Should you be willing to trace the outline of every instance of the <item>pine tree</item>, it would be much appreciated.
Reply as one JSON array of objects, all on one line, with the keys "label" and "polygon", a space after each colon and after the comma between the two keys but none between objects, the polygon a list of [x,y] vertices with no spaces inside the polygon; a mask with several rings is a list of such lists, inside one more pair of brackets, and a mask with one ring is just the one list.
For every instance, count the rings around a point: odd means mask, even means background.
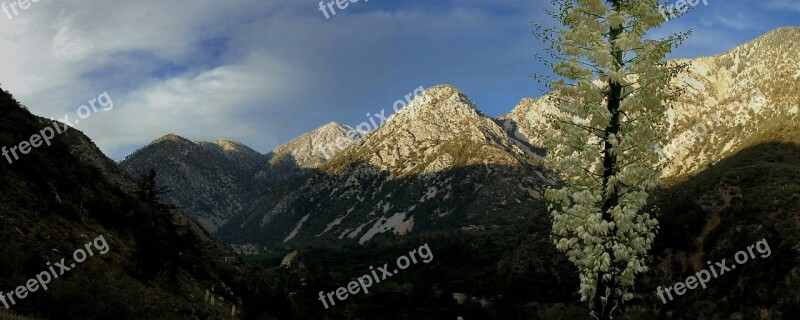
[{"label": "pine tree", "polygon": [[666,139],[665,109],[681,92],[673,80],[685,66],[666,62],[664,57],[690,33],[675,34],[662,39],[650,39],[646,33],[664,22],[659,0],[552,0],[559,9],[548,13],[563,26],[552,29],[535,23],[537,36],[547,44],[550,58],[542,59],[558,77],[548,83],[551,93],[548,98],[558,111],[549,116],[551,126],[558,132],[547,135],[548,161],[553,163],[559,172],[563,185],[546,189],[545,193],[553,223],[553,238],[558,250],[564,252],[579,271],[581,300],[588,302],[593,318],[608,319],[622,312],[624,302],[631,300],[636,275],[648,271],[647,256],[658,229],[658,221],[646,208],[649,192],[659,184],[661,165],[658,152]]},{"label": "pine tree", "polygon": [[171,209],[175,207],[162,204],[160,197],[163,195],[170,192],[167,187],[157,187],[156,179],[158,174],[154,169],[150,169],[147,174],[145,174],[138,172],[139,179],[137,183],[137,196],[143,201],[153,210],[162,209]]}]

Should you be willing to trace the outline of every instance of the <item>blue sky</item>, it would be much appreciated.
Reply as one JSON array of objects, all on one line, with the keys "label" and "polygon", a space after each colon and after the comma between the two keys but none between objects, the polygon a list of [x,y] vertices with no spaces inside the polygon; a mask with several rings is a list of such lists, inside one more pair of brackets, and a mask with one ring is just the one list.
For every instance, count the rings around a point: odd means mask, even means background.
[{"label": "blue sky", "polygon": [[[417,0],[399,1],[377,0],[355,2],[327,20],[319,8],[319,0],[246,0],[228,1],[150,0],[134,1],[42,0],[10,19],[0,12],[0,84],[37,114],[58,119],[106,91],[114,100],[114,109],[92,115],[75,126],[89,135],[107,155],[119,161],[131,151],[167,133],[175,133],[194,140],[233,139],[266,153],[279,144],[331,121],[354,125],[367,119],[366,114],[391,109],[393,103],[420,86],[427,87],[442,83],[452,84],[474,100],[480,109],[493,117],[510,111],[521,98],[540,95],[541,88],[529,75],[547,71],[533,58],[541,43],[531,35],[531,21],[550,23],[543,11],[548,2],[543,0]],[[708,0],[683,17],[669,22],[654,33],[661,34],[694,29],[694,36],[674,53],[673,57],[696,57],[720,53],[780,26],[800,26],[800,0]]]}]

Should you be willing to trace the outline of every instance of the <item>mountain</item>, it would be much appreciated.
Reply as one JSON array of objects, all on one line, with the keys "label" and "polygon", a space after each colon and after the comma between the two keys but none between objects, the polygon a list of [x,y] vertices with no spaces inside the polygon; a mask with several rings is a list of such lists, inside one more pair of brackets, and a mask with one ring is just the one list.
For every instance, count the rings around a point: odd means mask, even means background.
[{"label": "mountain", "polygon": [[[689,60],[677,60],[672,63],[687,63],[690,67],[675,80],[686,88],[686,92],[666,114],[670,125],[670,143],[664,147],[664,158],[672,159],[662,175],[670,181],[682,180],[705,169],[723,159],[759,142],[765,124],[788,126],[799,121],[800,91],[787,89],[800,86],[800,57],[796,54],[800,49],[800,28],[789,27],[777,29],[722,54]],[[555,108],[546,97],[537,99],[525,98],[509,113],[500,117],[508,130],[538,147],[543,146],[542,137],[553,133],[546,122],[545,116],[554,112]]]},{"label": "mountain", "polygon": [[786,89],[800,86],[800,56],[796,55],[800,47],[800,28],[780,28],[717,56],[692,60],[688,71],[681,78],[688,86],[688,91],[669,115],[673,130],[673,141],[667,149],[674,149],[674,161],[664,174],[678,177],[692,175],[715,163],[763,140],[766,125],[790,126],[799,120],[797,112],[800,107],[800,91]]},{"label": "mountain", "polygon": [[482,165],[504,165],[513,166],[530,163],[530,152],[508,136],[493,120],[480,112],[469,98],[452,86],[440,85],[429,89],[412,101],[408,106],[389,117],[386,124],[324,165],[322,169],[329,172],[341,171],[351,163],[362,162],[394,176],[407,176],[413,174],[429,174],[455,167],[464,167]]},{"label": "mountain", "polygon": [[331,122],[286,143],[276,148],[268,155],[269,161],[258,174],[272,182],[280,181],[294,176],[298,176],[308,172],[309,170],[317,168],[330,158],[342,150],[336,146],[341,139],[347,139],[348,133],[353,132],[353,128],[333,122]]},{"label": "mountain", "polygon": [[[242,261],[226,246],[214,239],[198,225],[152,196],[155,191],[145,183],[128,179],[122,169],[98,150],[92,141],[78,130],[53,121],[34,116],[20,105],[8,92],[0,90],[0,143],[5,149],[20,145],[24,141],[40,141],[48,129],[58,125],[66,131],[20,155],[13,161],[0,161],[0,257],[0,289],[3,293],[0,319],[143,319],[230,318],[233,306],[239,310],[237,318],[266,318],[281,317],[274,311],[266,311],[264,304],[282,304],[286,296],[272,289],[273,284],[266,281],[272,275],[263,269]],[[203,296],[214,297],[218,303],[212,305],[203,300]]]},{"label": "mountain", "polygon": [[556,107],[548,101],[547,96],[536,99],[530,98],[523,98],[508,114],[502,115],[498,118],[503,125],[504,129],[518,139],[528,143],[539,150],[543,150],[545,145],[545,137],[553,131],[546,117],[550,114],[555,114],[557,111]]},{"label": "mountain", "polygon": [[339,150],[324,150],[322,146],[327,145],[346,135],[352,128],[334,123],[329,123],[296,139],[278,147],[266,156],[238,142],[223,140],[193,142],[174,134],[170,134],[158,139],[127,157],[120,164],[130,175],[137,176],[152,169],[158,173],[160,186],[167,188],[164,198],[181,209],[211,232],[216,232],[218,228],[253,204],[266,187],[280,181],[301,175],[318,166],[325,160],[326,152],[335,155]]},{"label": "mountain", "polygon": [[298,168],[308,169],[309,168],[317,168],[328,159],[336,154],[336,150],[327,150],[326,145],[337,142],[342,138],[347,138],[347,134],[355,129],[333,122],[331,122],[323,126],[305,134],[278,147],[272,151],[271,162],[280,160],[287,157],[291,157]]},{"label": "mountain", "polygon": [[[672,184],[698,173],[721,160],[758,143],[765,124],[789,125],[796,122],[800,99],[799,91],[779,89],[797,87],[800,76],[800,58],[795,54],[800,48],[800,28],[780,28],[717,56],[670,62],[689,64],[687,70],[677,78],[678,84],[686,87],[686,94],[666,113],[670,125],[670,143],[663,148],[664,160],[669,162],[663,174],[665,181]],[[499,149],[507,148],[509,143],[522,150],[532,159],[528,164],[540,163],[538,156],[544,153],[544,137],[554,134],[547,121],[547,116],[558,112],[547,95],[536,99],[525,98],[509,113],[498,118],[497,122],[505,133],[493,132],[498,127],[486,126],[491,120],[480,115],[470,103],[438,104],[442,97],[428,95],[393,116],[389,123],[359,142],[354,144],[322,166],[326,182],[339,175],[353,176],[348,169],[355,164],[365,173],[364,179],[373,179],[377,172],[387,175],[390,180],[423,176],[429,173],[478,164],[484,161],[495,164],[516,165],[505,153],[484,152],[487,145],[473,144],[480,135],[500,144]],[[357,224],[341,224],[350,233],[336,238],[347,239],[353,232],[357,234],[370,226],[385,229],[375,208],[326,204],[342,212],[327,216],[318,212],[317,208],[298,204],[314,197],[291,190],[288,197],[269,197],[272,203],[260,202],[257,207],[249,210],[264,215],[259,224],[269,225],[279,216],[291,216],[294,224],[282,222],[271,234],[303,227],[299,222],[321,214],[328,221],[319,232],[336,230],[341,223],[340,219],[353,219],[349,212],[367,211],[368,217]],[[409,213],[404,216],[395,214],[381,218],[391,221],[390,225],[401,224],[410,225]],[[447,85],[435,88],[444,96],[453,97],[447,93]],[[403,205],[409,208],[417,203],[415,198]],[[320,186],[326,184],[319,180],[308,180]],[[348,185],[355,182],[343,180],[337,183]],[[367,195],[358,190],[359,200]],[[441,152],[446,149],[456,149],[458,152]],[[493,159],[497,156],[506,156],[504,160]],[[434,182],[428,186],[439,190]]]},{"label": "mountain", "polygon": [[[638,278],[634,299],[627,304],[626,319],[793,319],[800,310],[800,247],[800,162],[800,125],[786,128],[768,127],[758,139],[771,142],[749,147],[686,180],[664,189],[653,192],[653,205],[660,214],[661,227],[650,256],[651,271]],[[579,283],[576,269],[551,243],[549,217],[539,213],[513,227],[478,229],[468,228],[409,234],[402,237],[378,237],[362,245],[315,246],[298,248],[296,264],[286,270],[307,277],[308,285],[297,285],[298,306],[309,313],[305,319],[357,317],[368,319],[450,319],[460,317],[467,319],[586,319],[586,310],[576,293]],[[370,289],[372,294],[352,297],[343,308],[322,309],[316,297],[319,291],[330,292],[347,282],[349,276],[362,274],[370,267],[393,261],[421,244],[429,244],[435,256],[433,263],[411,267]],[[656,293],[704,270],[710,272],[709,260],[719,274],[720,268],[716,263],[723,261],[731,269],[679,297],[672,291],[673,300],[665,304]],[[755,255],[742,265],[735,262],[738,251],[748,254],[751,249]],[[770,250],[755,245],[763,240]]]},{"label": "mountain", "polygon": [[219,231],[222,237],[230,239],[244,239],[248,241],[298,243],[321,242],[353,242],[364,243],[381,234],[405,235],[412,232],[464,228],[491,228],[529,219],[541,197],[538,187],[555,182],[552,175],[541,167],[541,159],[522,143],[509,136],[494,120],[482,114],[468,97],[451,86],[441,85],[429,89],[415,98],[408,106],[391,116],[385,124],[326,162],[302,181],[296,181],[289,187],[270,189],[268,200],[257,203],[238,220]]},{"label": "mountain", "polygon": [[265,156],[237,142],[219,140],[212,142],[193,142],[173,134],[169,134],[128,156],[120,165],[133,176],[147,173],[151,168],[158,173],[160,185],[169,188],[164,195],[165,199],[183,210],[210,232],[214,232],[234,215],[248,206],[259,194],[261,186],[256,176],[266,162]]}]

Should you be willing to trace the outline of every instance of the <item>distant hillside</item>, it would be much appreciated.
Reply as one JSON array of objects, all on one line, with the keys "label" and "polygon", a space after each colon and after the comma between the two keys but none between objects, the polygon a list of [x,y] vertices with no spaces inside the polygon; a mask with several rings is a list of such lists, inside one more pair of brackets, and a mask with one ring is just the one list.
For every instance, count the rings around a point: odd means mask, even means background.
[{"label": "distant hillside", "polygon": [[771,252],[769,257],[750,261],[712,281],[707,290],[694,290],[663,307],[661,312],[673,319],[717,318],[722,319],[792,319],[800,310],[800,205],[800,131],[800,125],[784,126],[780,123],[764,125],[763,132],[745,142],[747,148],[715,164],[706,170],[657,194],[657,202],[661,209],[661,231],[653,254],[657,259],[657,266],[642,285],[643,298],[650,303],[661,305],[654,293],[657,286],[669,286],[707,267],[706,262],[727,259],[729,264],[734,264],[734,255],[763,239],[767,239]]},{"label": "distant hillside", "polygon": [[209,231],[214,232],[234,215],[249,206],[263,188],[263,184],[255,177],[267,161],[266,157],[247,147],[235,142],[219,140],[212,142],[193,142],[179,136],[172,134],[163,137],[127,157],[120,165],[133,177],[153,169],[159,174],[161,186],[168,188],[164,198],[171,203],[179,207]]}]

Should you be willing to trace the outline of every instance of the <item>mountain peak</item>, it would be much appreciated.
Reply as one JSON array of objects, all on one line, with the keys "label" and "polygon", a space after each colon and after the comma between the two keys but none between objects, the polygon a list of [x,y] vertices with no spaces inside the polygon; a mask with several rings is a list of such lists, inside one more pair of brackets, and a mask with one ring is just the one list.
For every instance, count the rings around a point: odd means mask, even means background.
[{"label": "mountain peak", "polygon": [[335,139],[342,135],[346,135],[350,131],[354,129],[352,127],[335,122],[330,122],[311,131],[294,140],[298,140],[306,136],[306,138],[311,138],[315,142],[321,141],[325,140],[325,142],[336,142],[334,141],[326,141],[333,137]]},{"label": "mountain peak", "polygon": [[516,146],[501,127],[488,117],[482,114],[468,97],[452,86],[448,85],[437,85],[426,90],[414,98],[408,106],[391,116],[386,123],[325,165],[323,170],[340,171],[354,163],[363,163],[396,176],[405,176],[410,174],[439,172],[456,167],[462,167],[479,164],[493,164],[514,165],[519,163],[525,152]]},{"label": "mountain peak", "polygon": [[218,139],[211,142],[212,143],[220,148],[225,151],[233,152],[238,151],[250,150],[252,149],[237,141],[221,139]]},{"label": "mountain peak", "polygon": [[213,232],[255,199],[259,190],[255,182],[255,175],[265,162],[265,156],[235,141],[222,140],[194,142],[174,134],[168,134],[158,139],[127,157],[120,165],[131,175],[153,169],[159,174],[159,182],[171,186],[171,191],[163,198],[179,207],[209,231]]},{"label": "mountain peak", "polygon": [[171,142],[188,143],[192,143],[191,141],[185,138],[173,133],[172,133],[165,135],[153,141],[151,144],[156,144],[164,142]]},{"label": "mountain peak", "polygon": [[445,84],[440,84],[427,89],[423,92],[417,95],[407,106],[400,110],[390,117],[388,123],[395,122],[404,122],[415,121],[416,118],[421,118],[428,119],[445,117],[453,121],[464,118],[471,118],[483,116],[474,103],[463,93],[453,86]]},{"label": "mountain peak", "polygon": [[438,84],[426,90],[427,91],[441,91],[450,94],[461,94],[462,92],[455,87],[451,85],[447,84]]},{"label": "mountain peak", "polygon": [[321,131],[324,130],[336,129],[346,127],[343,125],[332,121],[314,130],[311,132],[319,130]]},{"label": "mountain peak", "polygon": [[341,138],[347,138],[348,133],[353,130],[351,127],[334,122],[330,122],[309,132],[276,148],[272,152],[272,161],[273,163],[282,159],[291,158],[297,167],[302,168],[316,168],[324,162],[330,157],[342,150],[331,146],[337,144]]},{"label": "mountain peak", "polygon": [[531,97],[523,97],[517,104],[517,106],[534,103],[539,99],[535,99]]}]

